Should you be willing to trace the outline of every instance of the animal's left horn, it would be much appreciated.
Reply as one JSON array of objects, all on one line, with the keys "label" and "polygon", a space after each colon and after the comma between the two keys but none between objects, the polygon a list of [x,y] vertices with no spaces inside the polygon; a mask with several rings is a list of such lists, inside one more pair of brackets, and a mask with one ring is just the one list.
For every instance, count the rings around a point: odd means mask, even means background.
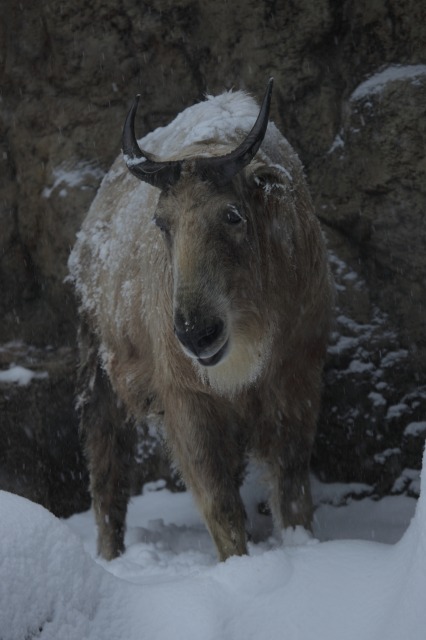
[{"label": "animal's left horn", "polygon": [[234,151],[227,155],[219,157],[207,158],[199,158],[196,163],[196,169],[201,178],[210,180],[219,186],[227,184],[234,176],[250,163],[257,152],[264,138],[268,124],[269,115],[273,83],[273,78],[270,78],[265,92],[257,119],[253,127],[245,139]]},{"label": "animal's left horn", "polygon": [[123,130],[122,139],[122,148],[126,164],[131,173],[141,180],[161,189],[165,189],[176,183],[180,176],[181,170],[181,162],[177,161],[172,161],[166,162],[156,161],[153,156],[139,147],[135,136],[134,123],[140,95],[137,95],[132,106],[127,115]]}]

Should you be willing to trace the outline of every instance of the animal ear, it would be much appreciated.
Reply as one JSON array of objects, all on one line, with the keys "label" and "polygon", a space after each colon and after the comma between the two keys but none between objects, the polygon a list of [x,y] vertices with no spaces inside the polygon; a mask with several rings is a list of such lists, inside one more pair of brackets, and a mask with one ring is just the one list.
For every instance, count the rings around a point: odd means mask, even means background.
[{"label": "animal ear", "polygon": [[251,177],[255,189],[263,190],[266,195],[277,194],[290,186],[292,181],[292,177],[289,171],[288,171],[283,167],[273,167],[264,166],[256,168]]}]

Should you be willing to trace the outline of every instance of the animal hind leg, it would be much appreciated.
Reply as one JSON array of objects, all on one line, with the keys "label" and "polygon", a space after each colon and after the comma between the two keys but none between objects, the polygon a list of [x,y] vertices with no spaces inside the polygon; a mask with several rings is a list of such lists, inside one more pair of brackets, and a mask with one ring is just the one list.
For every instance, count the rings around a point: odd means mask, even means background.
[{"label": "animal hind leg", "polygon": [[86,454],[89,460],[90,484],[92,503],[95,515],[98,532],[98,553],[107,560],[111,560],[124,552],[125,523],[128,503],[130,497],[131,473],[133,468],[135,433],[134,427],[126,422],[118,426],[106,417],[102,423],[98,416],[96,420],[91,421],[90,429],[86,433]]},{"label": "animal hind leg", "polygon": [[311,455],[315,437],[320,400],[322,362],[313,361],[310,367],[303,371],[298,370],[295,366],[290,367],[277,404],[269,410],[273,420],[268,420],[271,438],[265,458],[270,470],[272,483],[272,491],[270,503],[275,526],[280,529],[299,526],[312,530],[313,510],[309,475]]},{"label": "animal hind leg", "polygon": [[79,334],[80,354],[80,364],[78,378],[79,389],[80,427],[89,469],[92,501],[98,532],[98,553],[109,561],[124,552],[125,521],[129,497],[136,439],[136,432],[133,422],[127,420],[123,410],[119,405],[109,380],[99,364],[97,346],[94,339],[83,327]]}]

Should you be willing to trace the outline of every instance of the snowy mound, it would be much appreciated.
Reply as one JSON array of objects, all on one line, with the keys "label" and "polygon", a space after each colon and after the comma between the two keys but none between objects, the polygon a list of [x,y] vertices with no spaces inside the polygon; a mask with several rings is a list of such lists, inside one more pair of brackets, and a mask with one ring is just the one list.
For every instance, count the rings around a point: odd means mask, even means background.
[{"label": "snowy mound", "polygon": [[[188,548],[194,540],[190,535],[186,546],[178,541],[180,533],[188,533],[199,525],[188,521],[189,514],[181,511],[182,523],[171,525],[157,522],[158,539],[152,538],[151,555],[154,551],[161,571],[153,572],[141,541],[134,541],[124,556],[109,564],[98,565],[85,550],[81,541],[70,529],[42,508],[16,496],[0,491],[1,524],[0,575],[0,640],[22,640],[37,638],[44,640],[125,639],[245,640],[258,638],[297,640],[384,640],[424,640],[426,624],[424,596],[426,588],[426,472],[415,516],[402,540],[394,545],[355,541],[319,542],[295,535],[291,546],[250,545],[251,557],[233,558],[221,564],[200,561],[200,550]],[[155,510],[154,504],[161,493],[152,492],[146,502],[147,509]],[[161,535],[167,530],[175,542],[175,554],[170,554],[171,540]],[[185,566],[180,573],[176,561],[179,556]],[[184,494],[177,494],[176,500],[181,501]],[[131,562],[137,556],[140,564]]]},{"label": "snowy mound", "polygon": [[5,640],[25,640],[31,638],[55,639],[97,637],[92,626],[101,599],[106,592],[106,580],[109,576],[87,556],[79,539],[45,509],[23,498],[0,491],[0,537],[2,542],[0,552],[0,639]]}]

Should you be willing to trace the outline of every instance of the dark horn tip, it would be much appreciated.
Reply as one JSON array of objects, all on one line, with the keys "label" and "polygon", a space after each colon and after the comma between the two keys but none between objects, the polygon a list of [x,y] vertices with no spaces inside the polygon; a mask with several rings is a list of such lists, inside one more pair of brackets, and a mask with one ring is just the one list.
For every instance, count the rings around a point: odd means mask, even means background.
[{"label": "dark horn tip", "polygon": [[271,96],[273,88],[274,80],[273,76],[272,78],[271,76],[268,81],[266,91],[266,95]]},{"label": "dark horn tip", "polygon": [[140,94],[137,94],[130,109],[127,114],[122,134],[122,147],[123,153],[131,159],[142,158],[143,155],[138,145],[134,130],[135,118],[140,97]]},{"label": "dark horn tip", "polygon": [[131,108],[132,110],[136,111],[137,107],[138,107],[141,96],[142,95],[138,93],[135,97]]},{"label": "dark horn tip", "polygon": [[233,152],[221,157],[215,157],[199,158],[196,164],[198,173],[203,180],[209,179],[214,183],[220,186],[227,184],[240,171],[249,164],[257,152],[265,136],[268,124],[274,78],[270,77],[265,91],[260,109],[255,124],[242,143]]}]

